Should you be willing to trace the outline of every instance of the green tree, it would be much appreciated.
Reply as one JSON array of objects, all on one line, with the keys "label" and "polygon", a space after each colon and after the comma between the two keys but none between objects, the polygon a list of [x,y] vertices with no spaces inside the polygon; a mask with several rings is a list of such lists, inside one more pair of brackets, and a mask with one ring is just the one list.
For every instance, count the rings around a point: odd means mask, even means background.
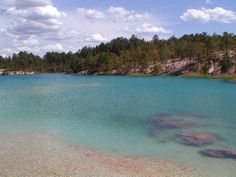
[{"label": "green tree", "polygon": [[227,52],[226,52],[223,58],[220,63],[222,73],[227,73],[231,67],[232,65],[232,63],[229,56]]}]

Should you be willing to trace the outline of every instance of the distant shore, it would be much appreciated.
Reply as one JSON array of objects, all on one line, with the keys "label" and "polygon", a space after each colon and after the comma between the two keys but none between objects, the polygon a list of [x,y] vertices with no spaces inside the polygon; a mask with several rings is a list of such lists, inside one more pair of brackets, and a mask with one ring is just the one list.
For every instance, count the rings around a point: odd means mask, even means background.
[{"label": "distant shore", "polygon": [[[209,74],[191,73],[185,73],[187,74],[183,74],[177,75],[177,77],[188,78],[195,78],[212,79],[221,79],[225,80],[229,82],[236,83],[236,74]],[[115,74],[109,73],[96,73],[92,74],[78,73],[71,73],[63,72],[60,74],[66,74],[82,75],[87,75],[106,76],[135,76],[140,77],[144,76],[151,77],[166,76],[170,76],[172,75],[164,74],[155,74],[137,73],[130,73],[126,74],[116,73]],[[9,76],[20,75],[27,75],[46,74],[52,74],[52,73],[33,71],[11,71],[4,70],[0,71],[0,76],[4,76],[11,75]],[[173,77],[175,77],[174,75]]]},{"label": "distant shore", "polygon": [[[165,74],[153,74],[137,73],[121,74],[101,74],[97,73],[99,74],[94,74],[92,75],[103,76],[128,76],[141,77],[145,76],[150,77],[167,76],[172,77],[191,78],[195,78],[212,79],[221,79],[226,80],[226,81],[235,83],[236,81],[236,74],[214,74],[216,75],[208,74],[191,73],[190,73],[174,76],[169,75]],[[83,75],[89,75],[87,74],[80,74]]]},{"label": "distant shore", "polygon": [[236,81],[236,74],[220,74],[214,75],[206,74],[202,74],[192,73],[194,74],[189,74],[181,75],[178,77],[189,78],[198,78],[213,79],[221,79],[226,80],[226,81],[235,83]]},{"label": "distant shore", "polygon": [[34,75],[38,73],[37,71],[24,71],[20,70],[14,71],[10,71],[6,69],[0,69],[0,76],[4,76],[8,75],[12,76],[17,75]]}]

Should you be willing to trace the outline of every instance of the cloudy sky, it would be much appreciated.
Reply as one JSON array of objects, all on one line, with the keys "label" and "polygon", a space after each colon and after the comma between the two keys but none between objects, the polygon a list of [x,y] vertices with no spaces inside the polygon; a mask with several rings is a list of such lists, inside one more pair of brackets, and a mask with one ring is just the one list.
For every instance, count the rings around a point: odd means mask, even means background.
[{"label": "cloudy sky", "polygon": [[7,56],[20,51],[26,51],[41,55],[48,51],[76,51],[85,45],[94,46],[120,36],[129,37],[133,34],[146,39],[151,39],[154,34],[158,35],[162,38],[167,38],[174,35],[178,37],[184,34],[207,32],[211,34],[215,32],[219,34],[225,31],[229,32],[236,33],[236,0],[0,0],[0,55]]}]

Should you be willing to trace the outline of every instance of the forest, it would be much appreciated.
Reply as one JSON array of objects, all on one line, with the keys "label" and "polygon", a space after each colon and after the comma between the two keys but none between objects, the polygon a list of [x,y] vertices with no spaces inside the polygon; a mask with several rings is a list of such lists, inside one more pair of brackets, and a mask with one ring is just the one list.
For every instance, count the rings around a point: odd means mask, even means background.
[{"label": "forest", "polygon": [[70,52],[66,53],[62,52],[48,52],[42,57],[23,51],[8,57],[4,57],[0,56],[0,69],[5,69],[9,71],[33,71],[41,73],[47,72],[58,73],[64,72],[69,73],[98,74],[128,74],[133,72],[142,73],[147,73],[147,69],[151,66],[150,74],[169,74],[165,69],[166,63],[173,61],[188,60],[192,64],[190,68],[188,68],[189,72],[207,73],[212,65],[217,66],[219,69],[218,73],[236,73],[236,35],[225,32],[221,35],[216,34],[210,35],[206,33],[184,35],[178,38],[173,36],[168,39],[161,39],[155,34],[150,42],[143,39],[139,39],[136,35],[132,35],[129,39],[122,37],[114,39],[107,43],[102,43],[95,47],[86,46],[74,53]]}]

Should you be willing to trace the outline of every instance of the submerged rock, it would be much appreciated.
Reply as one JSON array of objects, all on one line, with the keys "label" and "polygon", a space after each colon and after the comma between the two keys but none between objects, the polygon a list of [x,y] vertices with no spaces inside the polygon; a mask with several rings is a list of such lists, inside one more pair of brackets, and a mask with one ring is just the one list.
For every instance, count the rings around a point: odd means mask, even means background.
[{"label": "submerged rock", "polygon": [[176,136],[178,140],[181,144],[192,146],[200,146],[204,145],[211,144],[218,140],[218,138],[214,135],[207,133],[192,133],[190,134],[177,134]]},{"label": "submerged rock", "polygon": [[184,112],[180,113],[182,116],[187,117],[202,118],[206,118],[207,116],[203,114],[199,113],[189,112]]},{"label": "submerged rock", "polygon": [[201,154],[205,156],[217,158],[226,158],[235,159],[236,161],[236,151],[224,150],[211,149],[208,149],[200,151],[200,155]]},{"label": "submerged rock", "polygon": [[149,121],[156,127],[154,128],[165,129],[174,129],[185,128],[189,128],[194,127],[194,123],[185,121],[186,120],[178,119],[153,119]]},{"label": "submerged rock", "polygon": [[165,118],[170,117],[173,115],[170,113],[166,112],[162,112],[157,114],[156,114],[152,117],[161,118]]}]

